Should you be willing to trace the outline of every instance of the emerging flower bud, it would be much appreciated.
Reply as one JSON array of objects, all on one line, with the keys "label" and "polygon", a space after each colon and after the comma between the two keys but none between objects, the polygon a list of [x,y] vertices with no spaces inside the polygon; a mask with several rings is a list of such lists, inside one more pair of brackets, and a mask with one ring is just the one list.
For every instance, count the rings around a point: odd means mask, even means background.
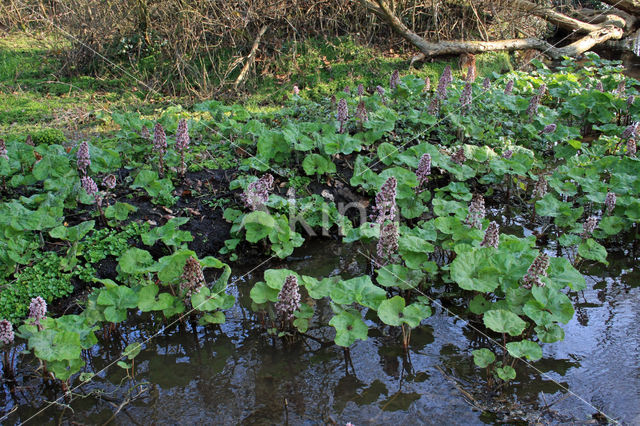
[{"label": "emerging flower bud", "polygon": [[479,194],[474,194],[472,199],[468,210],[468,214],[465,220],[465,224],[473,228],[482,229],[482,225],[481,221],[486,216],[484,198]]},{"label": "emerging flower bud", "polygon": [[344,133],[345,128],[344,127],[345,123],[347,122],[348,116],[348,107],[345,99],[341,99],[338,103],[337,112],[337,118],[340,124],[339,134],[340,133]]},{"label": "emerging flower bud", "polygon": [[593,232],[597,226],[599,221],[597,217],[595,216],[590,216],[583,224],[583,231],[582,236],[583,238],[587,238],[592,235]]},{"label": "emerging flower bud", "polygon": [[146,126],[142,126],[141,133],[142,134],[140,134],[143,139],[150,139],[150,134],[149,130]]},{"label": "emerging flower bud", "polygon": [[398,70],[394,70],[390,78],[390,87],[392,90],[395,89],[400,82],[399,74]]},{"label": "emerging flower bud", "polygon": [[635,96],[634,95],[630,95],[627,99],[627,108],[630,108],[633,104],[635,100]]},{"label": "emerging flower bud", "polygon": [[153,147],[155,151],[162,155],[166,152],[167,146],[166,138],[166,134],[163,127],[160,123],[156,123],[154,128],[154,132]]},{"label": "emerging flower bud", "polygon": [[394,261],[397,255],[397,251],[399,247],[398,242],[398,230],[394,222],[392,222],[382,227],[380,231],[380,237],[377,244],[377,260],[380,267]]},{"label": "emerging flower bud", "polygon": [[491,221],[486,231],[482,242],[480,246],[483,247],[491,247],[498,248],[499,242],[499,227],[495,221]]},{"label": "emerging flower bud", "polygon": [[483,91],[485,92],[489,90],[491,85],[491,81],[490,81],[489,77],[486,77],[483,81],[482,88],[483,86]]},{"label": "emerging flower bud", "polygon": [[529,116],[530,120],[533,120],[533,117],[537,114],[540,101],[541,97],[537,94],[530,99],[529,105],[527,109],[527,113]]},{"label": "emerging flower bud", "polygon": [[111,189],[115,188],[116,184],[116,176],[112,174],[108,174],[103,180],[102,183],[103,187],[108,188],[106,189]]},{"label": "emerging flower bud", "polygon": [[549,256],[545,253],[540,253],[534,260],[523,279],[523,288],[531,289],[533,285],[540,287],[544,287],[545,285],[540,279],[541,276],[547,276],[547,269],[549,265]]},{"label": "emerging flower bud", "polygon": [[31,146],[35,146],[33,139],[31,135],[28,135],[25,141],[26,144]]},{"label": "emerging flower bud", "polygon": [[466,157],[464,152],[464,148],[460,147],[450,158],[453,162],[459,165],[461,165],[466,161]]},{"label": "emerging flower bud", "polygon": [[35,323],[39,325],[39,321],[45,317],[47,312],[47,305],[45,301],[42,297],[39,296],[31,299],[29,310],[29,318],[35,319]]},{"label": "emerging flower bud", "polygon": [[178,124],[176,135],[176,150],[183,151],[189,147],[190,141],[186,119],[181,119]]},{"label": "emerging flower bud", "polygon": [[439,100],[437,96],[434,96],[432,99],[428,108],[428,112],[433,115],[437,115],[439,112],[439,108],[440,104]]},{"label": "emerging flower bud", "polygon": [[298,86],[296,85],[294,85],[293,88],[293,93],[295,96],[299,96],[300,90]]},{"label": "emerging flower bud", "polygon": [[384,88],[380,86],[376,86],[376,90],[377,94],[381,97],[383,104],[385,104],[386,106],[385,92]]},{"label": "emerging flower bud", "polygon": [[[7,320],[0,320],[0,342],[4,345],[9,345],[13,343],[15,337],[12,324]],[[4,366],[5,370],[8,366]]]},{"label": "emerging flower bud", "polygon": [[199,261],[192,256],[190,256],[187,260],[183,268],[183,273],[181,277],[180,288],[185,299],[189,298],[194,294],[198,293],[201,288],[206,284],[203,272]]},{"label": "emerging flower bud", "polygon": [[621,97],[624,96],[626,88],[626,81],[623,79],[624,80],[620,81],[614,93]]},{"label": "emerging flower bud", "polygon": [[504,91],[505,94],[509,95],[512,93],[514,85],[514,80],[509,80],[506,84]]},{"label": "emerging flower bud", "polygon": [[421,156],[416,173],[418,180],[418,186],[421,186],[428,181],[428,178],[431,173],[431,158],[430,154],[426,153]]},{"label": "emerging flower bud", "polygon": [[5,158],[3,159],[7,160],[9,159],[5,141],[2,139],[0,139],[0,158]]},{"label": "emerging flower bud", "polygon": [[98,192],[98,188],[95,182],[91,177],[87,176],[83,176],[81,179],[81,183],[82,187],[87,193],[88,195],[95,196]]},{"label": "emerging flower bud", "polygon": [[470,82],[467,82],[463,90],[460,98],[461,110],[464,115],[469,109],[471,105],[472,99],[472,87]]},{"label": "emerging flower bud", "polygon": [[440,78],[436,91],[436,96],[439,101],[443,101],[447,99],[448,94],[447,93],[447,88],[449,84],[453,81],[451,68],[448,64],[444,70]]},{"label": "emerging flower bud", "polygon": [[504,153],[502,155],[503,158],[507,159],[511,159],[513,155],[513,150],[507,149],[509,150],[504,151]]},{"label": "emerging flower bud", "polygon": [[356,110],[355,115],[361,122],[367,122],[368,120],[368,114],[364,101],[360,101],[357,106]]},{"label": "emerging flower bud", "polygon": [[629,138],[627,141],[627,155],[630,157],[635,157],[636,153],[636,142],[634,138]]},{"label": "emerging flower bud", "polygon": [[364,88],[363,84],[359,84],[357,87],[357,94],[360,98],[361,97],[364,95]]},{"label": "emerging flower bud", "polygon": [[397,181],[395,177],[391,176],[384,183],[375,198],[376,205],[374,209],[377,211],[377,223],[382,224],[387,220],[394,221],[396,212],[396,199]]},{"label": "emerging flower bud", "polygon": [[291,321],[294,317],[294,312],[299,309],[301,305],[300,303],[301,299],[297,278],[293,275],[289,275],[285,280],[283,286],[278,295],[278,302],[276,302],[275,307],[279,318],[283,321]]},{"label": "emerging flower bud", "polygon": [[551,123],[553,124],[546,125],[541,132],[541,134],[547,134],[552,133],[556,130],[557,126],[555,123]]},{"label": "emerging flower bud", "polygon": [[540,98],[542,98],[545,94],[547,90],[547,88],[546,84],[543,83],[539,88],[538,93],[537,93]]},{"label": "emerging flower bud", "polygon": [[77,157],[77,168],[81,171],[82,175],[86,175],[87,169],[91,164],[89,148],[88,142],[84,141],[78,146]]},{"label": "emerging flower bud", "polygon": [[350,93],[350,88],[347,84],[343,90],[343,92],[346,94],[350,94],[351,92]]},{"label": "emerging flower bud", "polygon": [[636,121],[629,125],[624,131],[621,136],[622,140],[623,139],[635,138],[640,122]]},{"label": "emerging flower bud", "polygon": [[599,80],[596,84],[596,90],[601,91],[599,92],[604,92],[603,84],[602,81]]},{"label": "emerging flower bud", "polygon": [[243,197],[246,204],[249,207],[254,211],[262,208],[269,198],[269,192],[273,186],[274,179],[272,175],[267,173],[259,179],[249,184],[245,192]]},{"label": "emerging flower bud", "polygon": [[431,82],[429,77],[427,75],[424,80],[425,85],[424,88],[425,91],[429,91],[431,87]]},{"label": "emerging flower bud", "polygon": [[605,199],[605,203],[607,215],[611,215],[616,205],[616,194],[613,192],[608,192]]}]

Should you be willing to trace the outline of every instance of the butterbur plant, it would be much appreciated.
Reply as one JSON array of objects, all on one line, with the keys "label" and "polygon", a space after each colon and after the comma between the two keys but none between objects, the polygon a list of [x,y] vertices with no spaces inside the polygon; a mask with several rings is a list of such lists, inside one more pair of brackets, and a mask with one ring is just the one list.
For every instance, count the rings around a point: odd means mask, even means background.
[{"label": "butterbur plant", "polygon": [[364,88],[363,84],[359,84],[357,87],[357,94],[360,98],[361,97],[364,95]]},{"label": "butterbur plant", "polygon": [[376,90],[377,94],[381,97],[383,104],[387,105],[386,104],[385,91],[383,87],[378,85],[376,88]]},{"label": "butterbur plant", "polygon": [[190,140],[187,123],[186,119],[181,119],[178,124],[176,136],[176,148],[180,154],[180,160],[179,175],[183,178],[186,172],[186,167],[184,159],[185,152],[189,146]]},{"label": "butterbur plant", "polygon": [[482,247],[491,247],[498,248],[499,242],[499,225],[495,221],[491,221],[485,233],[483,240],[480,245]]},{"label": "butterbur plant", "polygon": [[185,300],[188,300],[192,295],[197,293],[205,284],[205,278],[199,261],[192,256],[190,256],[187,260],[184,266],[180,284],[181,293]]},{"label": "butterbur plant", "polygon": [[350,88],[348,85],[344,87],[343,91],[345,94],[349,94],[351,93]]},{"label": "butterbur plant", "polygon": [[154,128],[153,149],[157,153],[158,157],[158,174],[160,178],[164,178],[164,156],[166,152],[167,148],[166,134],[163,127],[160,123],[156,123]]},{"label": "butterbur plant", "polygon": [[140,136],[144,139],[150,139],[150,133],[148,127],[143,125],[141,131]]},{"label": "butterbur plant", "polygon": [[485,77],[485,80],[484,78],[482,86],[483,88],[483,92],[487,92],[489,90],[491,86],[491,82],[489,78],[490,77]]},{"label": "butterbur plant", "polygon": [[375,210],[377,213],[377,217],[376,221],[378,224],[382,224],[387,220],[394,221],[396,216],[396,202],[397,180],[395,177],[391,176],[384,183],[375,198],[376,203]]},{"label": "butterbur plant", "polygon": [[396,88],[398,85],[400,81],[399,75],[399,71],[398,70],[394,70],[390,77],[390,83],[389,85],[392,90]]},{"label": "butterbur plant", "polygon": [[115,188],[117,181],[116,176],[112,174],[108,174],[110,175],[105,176],[102,182],[103,187],[109,190],[111,190]]},{"label": "butterbur plant", "polygon": [[627,151],[627,155],[630,157],[635,157],[636,153],[636,142],[634,138],[629,138],[626,145]]},{"label": "butterbur plant", "polygon": [[633,138],[635,139],[638,127],[640,123],[640,122],[633,122],[633,123],[626,127],[621,136],[622,139],[629,139]]},{"label": "butterbur plant", "polygon": [[464,148],[461,147],[450,157],[451,161],[459,165],[463,165],[466,160],[466,157],[464,152]]},{"label": "butterbur plant", "polygon": [[583,224],[583,229],[582,238],[585,239],[590,237],[597,226],[598,224],[598,218],[595,216],[590,216]]},{"label": "butterbur plant", "polygon": [[102,197],[100,193],[97,185],[93,179],[89,176],[83,176],[81,179],[81,185],[87,194],[94,197],[100,215],[104,220],[104,216],[102,208]]},{"label": "butterbur plant", "polygon": [[528,269],[526,274],[523,278],[522,285],[523,288],[530,289],[534,286],[543,287],[546,285],[541,281],[540,277],[547,276],[547,271],[549,264],[549,256],[545,253],[541,253],[535,258],[533,262]]},{"label": "butterbur plant", "polygon": [[295,96],[299,96],[300,90],[298,86],[296,85],[294,85],[293,88],[293,93]]},{"label": "butterbur plant", "polygon": [[529,103],[527,110],[527,114],[529,117],[529,121],[532,121],[535,115],[537,114],[540,101],[541,97],[539,94],[535,94],[537,95],[532,96]]},{"label": "butterbur plant", "polygon": [[398,237],[398,229],[395,223],[392,222],[385,225],[381,228],[380,235],[376,249],[378,266],[381,267],[396,260],[398,248],[399,248]]},{"label": "butterbur plant", "polygon": [[504,91],[505,94],[508,95],[512,94],[513,89],[514,85],[514,80],[510,80],[508,81],[507,82]]},{"label": "butterbur plant", "polygon": [[608,192],[606,195],[605,199],[606,213],[607,215],[611,215],[616,205],[616,194],[612,192]]},{"label": "butterbur plant", "polygon": [[281,330],[283,330],[291,328],[291,324],[294,317],[294,312],[300,308],[301,297],[299,291],[297,277],[293,275],[288,275],[278,295],[278,300],[275,305],[276,312],[281,324]]},{"label": "butterbur plant", "polygon": [[368,121],[368,114],[364,101],[360,101],[357,106],[356,109],[355,116],[360,120],[361,124]]},{"label": "butterbur plant", "polygon": [[345,99],[341,99],[338,103],[337,110],[337,120],[338,120],[340,124],[339,133],[344,133],[345,129],[345,125],[348,119],[348,107]]},{"label": "butterbur plant", "polygon": [[542,198],[547,192],[547,183],[546,178],[542,175],[540,175],[536,184],[533,191],[533,198]]},{"label": "butterbur plant", "polygon": [[5,158],[3,159],[7,160],[9,159],[8,154],[8,153],[4,139],[0,139],[0,158]]},{"label": "butterbur plant", "polygon": [[84,141],[79,145],[76,157],[77,155],[77,167],[83,177],[87,175],[87,169],[91,164],[89,148],[88,142]]},{"label": "butterbur plant", "polygon": [[556,130],[557,126],[555,123],[551,123],[553,124],[546,125],[541,132],[541,134],[548,134],[552,133]]},{"label": "butterbur plant", "polygon": [[468,214],[465,220],[465,224],[472,228],[482,229],[482,219],[484,219],[486,213],[485,210],[485,205],[484,198],[479,194],[474,194],[468,209]]},{"label": "butterbur plant", "polygon": [[468,81],[465,85],[460,98],[461,111],[463,115],[469,111],[472,101],[472,84]]},{"label": "butterbur plant", "polygon": [[424,80],[424,91],[430,91],[431,87],[431,81],[429,77],[427,75]]},{"label": "butterbur plant", "polygon": [[39,330],[43,330],[41,325],[40,322],[46,315],[47,311],[47,305],[45,301],[42,297],[38,296],[39,297],[32,298],[29,308],[29,318],[34,320],[34,324],[36,324]]},{"label": "butterbur plant", "polygon": [[15,336],[12,324],[8,320],[2,319],[4,320],[0,320],[0,350],[2,350],[4,357],[3,368],[3,374],[9,378],[13,376],[13,359],[10,359],[9,354],[10,350],[3,350],[3,346],[9,346],[14,342]]},{"label": "butterbur plant", "polygon": [[431,173],[431,154],[426,153],[421,156],[416,173],[416,175],[419,184],[418,187],[419,188],[425,184],[428,180]]},{"label": "butterbur plant", "polygon": [[441,101],[446,100],[448,95],[447,92],[448,85],[453,81],[451,68],[448,64],[443,71],[438,84],[436,91],[436,97]]},{"label": "butterbur plant", "polygon": [[596,84],[596,90],[602,92],[604,92],[603,84],[601,80],[597,80],[599,81]]},{"label": "butterbur plant", "polygon": [[246,205],[254,211],[262,209],[269,198],[269,193],[273,186],[274,179],[271,174],[267,173],[259,179],[249,184],[243,196]]},{"label": "butterbur plant", "polygon": [[502,155],[502,158],[507,159],[511,159],[513,155],[513,150],[509,149],[508,149],[504,151]]}]

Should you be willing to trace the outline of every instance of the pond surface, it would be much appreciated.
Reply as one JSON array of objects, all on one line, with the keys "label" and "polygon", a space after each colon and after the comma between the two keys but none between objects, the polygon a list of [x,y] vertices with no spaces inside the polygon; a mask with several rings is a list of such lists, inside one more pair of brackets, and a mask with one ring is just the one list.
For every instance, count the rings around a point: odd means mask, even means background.
[{"label": "pond surface", "polygon": [[[587,290],[569,296],[576,304],[576,315],[565,327],[565,341],[543,345],[544,358],[529,365],[516,363],[517,379],[501,389],[487,387],[486,373],[474,366],[471,350],[487,346],[487,339],[466,320],[456,316],[456,301],[443,302],[451,311],[434,302],[434,315],[413,331],[409,354],[404,356],[398,331],[369,321],[369,339],[351,346],[349,363],[340,347],[318,343],[332,341],[332,328],[312,324],[308,333],[314,337],[288,345],[270,337],[251,313],[249,288],[263,276],[261,269],[234,276],[230,289],[240,301],[227,315],[227,321],[220,329],[199,327],[185,322],[166,327],[149,315],[134,316],[126,328],[135,330],[125,337],[113,332],[111,339],[88,355],[94,371],[107,368],[89,383],[75,390],[79,394],[101,392],[102,399],[91,396],[72,401],[73,413],[58,406],[40,411],[57,395],[53,390],[43,391],[38,379],[25,379],[16,389],[17,400],[5,389],[6,411],[14,410],[6,420],[6,425],[23,421],[46,422],[195,424],[324,424],[332,422],[362,424],[481,424],[515,420],[551,422],[587,422],[598,410],[623,423],[640,425],[640,287],[640,272],[635,268],[636,254],[628,253],[609,257],[610,267],[585,265],[581,268],[587,279]],[[327,239],[309,243],[282,266],[315,277],[366,273],[368,265],[358,246],[345,246]],[[135,381],[128,380],[124,369],[110,364],[129,342],[149,340],[135,362]],[[332,314],[330,306],[317,306],[316,313],[325,325]],[[502,224],[511,233],[528,234],[521,226]],[[23,359],[22,366],[32,361]]]}]

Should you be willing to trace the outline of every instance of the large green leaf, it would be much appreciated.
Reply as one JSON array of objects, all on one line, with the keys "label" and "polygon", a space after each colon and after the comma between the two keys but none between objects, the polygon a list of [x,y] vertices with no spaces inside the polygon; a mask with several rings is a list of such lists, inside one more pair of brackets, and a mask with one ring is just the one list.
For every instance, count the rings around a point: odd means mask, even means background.
[{"label": "large green leaf", "polygon": [[519,316],[509,311],[502,309],[495,309],[485,312],[483,319],[485,326],[493,331],[500,333],[507,333],[512,336],[518,336],[523,332],[527,325]]},{"label": "large green leaf", "polygon": [[336,336],[334,340],[337,345],[344,347],[349,347],[357,340],[367,340],[368,328],[357,311],[349,311],[345,310],[336,315],[329,321],[329,325],[333,326],[336,330]]}]

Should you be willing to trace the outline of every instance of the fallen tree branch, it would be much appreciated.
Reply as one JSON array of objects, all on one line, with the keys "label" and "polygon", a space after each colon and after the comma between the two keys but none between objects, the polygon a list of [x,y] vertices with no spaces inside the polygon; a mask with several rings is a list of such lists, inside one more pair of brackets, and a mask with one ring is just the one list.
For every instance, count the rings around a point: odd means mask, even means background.
[{"label": "fallen tree branch", "polygon": [[234,88],[236,88],[243,82],[246,77],[251,66],[255,60],[255,57],[262,37],[266,31],[268,26],[264,25],[260,30],[253,43],[252,47],[244,65],[234,84]]},{"label": "fallen tree branch", "polygon": [[592,32],[600,29],[599,25],[595,25],[578,20],[549,8],[524,0],[513,0],[513,5],[518,9],[544,19],[560,28],[571,31]]}]

